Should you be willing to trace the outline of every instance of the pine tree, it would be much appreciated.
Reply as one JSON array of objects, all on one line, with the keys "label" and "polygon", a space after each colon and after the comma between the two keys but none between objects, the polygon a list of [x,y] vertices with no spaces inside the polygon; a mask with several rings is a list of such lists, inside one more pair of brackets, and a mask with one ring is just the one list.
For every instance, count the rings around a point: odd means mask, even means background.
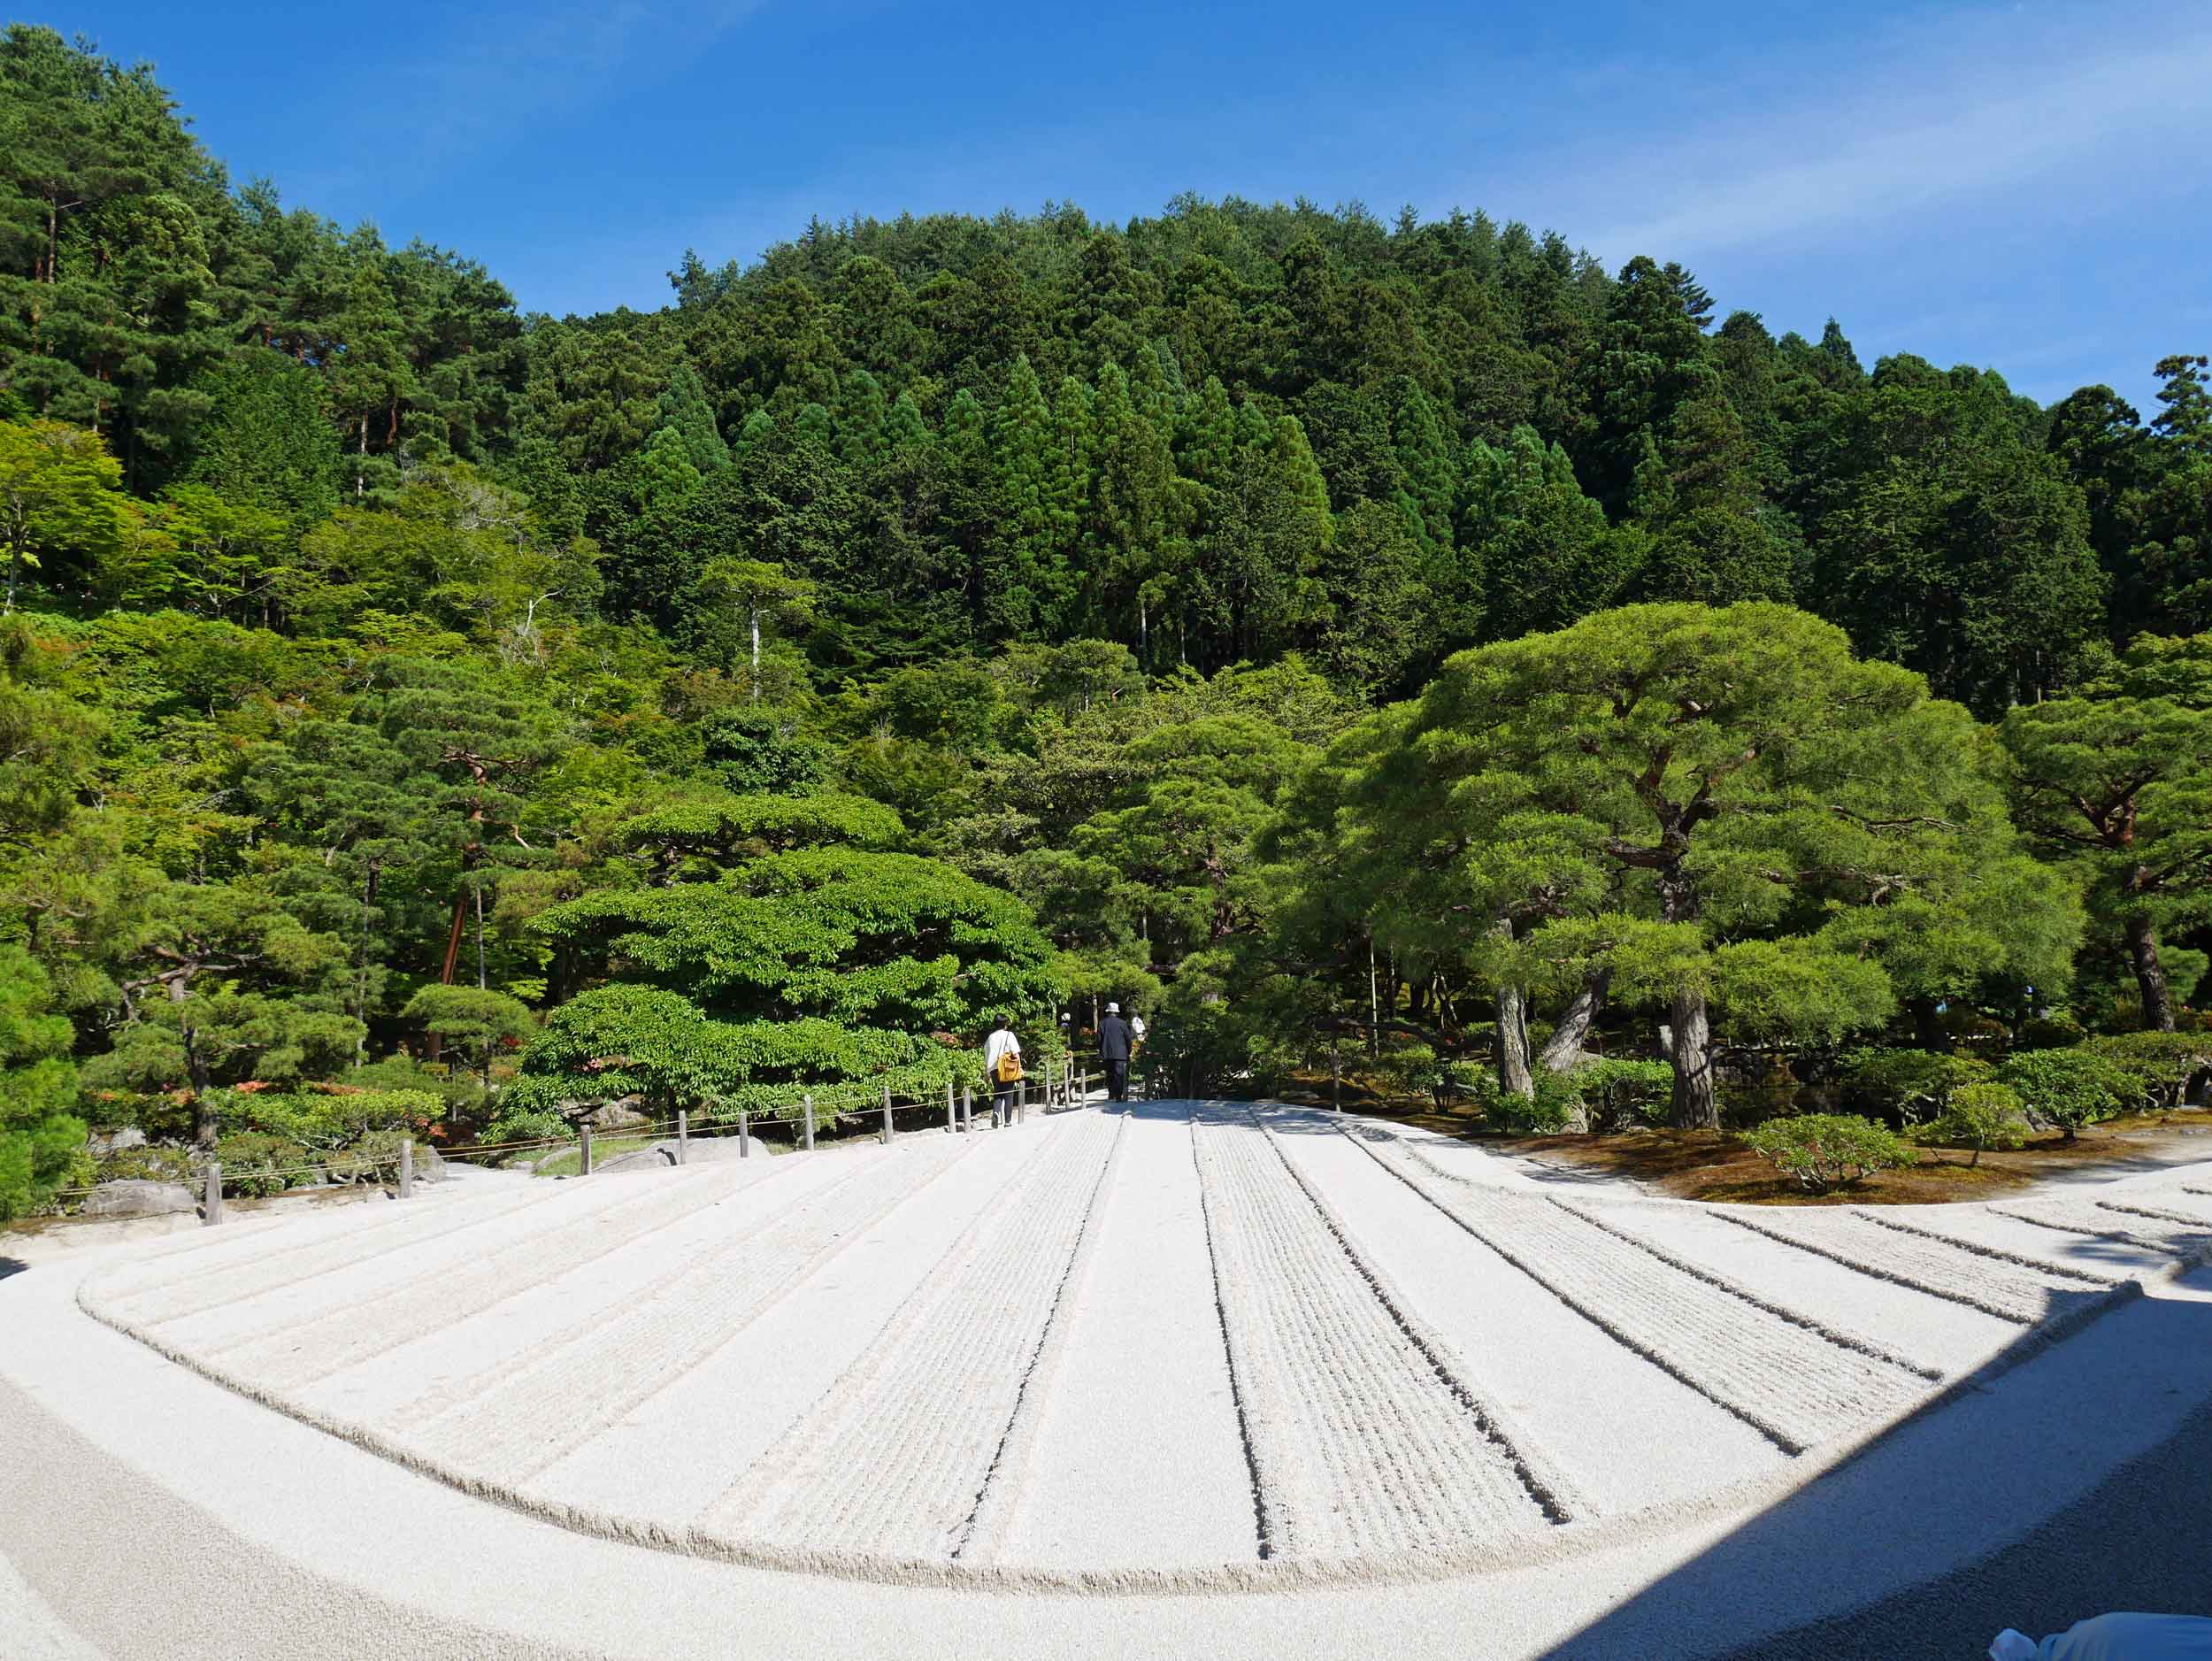
[{"label": "pine tree", "polygon": [[930,437],[927,427],[910,392],[902,390],[894,402],[884,423],[885,443],[891,450],[926,444]]},{"label": "pine tree", "polygon": [[1453,457],[1434,404],[1417,383],[1402,376],[1392,385],[1395,404],[1393,424],[1394,446],[1402,481],[1399,502],[1417,528],[1425,549],[1431,556],[1449,549],[1452,543],[1454,511],[1460,488]]},{"label": "pine tree", "polygon": [[693,467],[703,478],[730,465],[730,450],[722,436],[703,382],[691,363],[680,362],[659,401],[660,427],[674,430],[682,441]]},{"label": "pine tree", "polygon": [[888,411],[881,384],[865,369],[855,369],[843,378],[834,414],[837,453],[852,466],[864,468],[881,459],[887,451],[886,422]]}]

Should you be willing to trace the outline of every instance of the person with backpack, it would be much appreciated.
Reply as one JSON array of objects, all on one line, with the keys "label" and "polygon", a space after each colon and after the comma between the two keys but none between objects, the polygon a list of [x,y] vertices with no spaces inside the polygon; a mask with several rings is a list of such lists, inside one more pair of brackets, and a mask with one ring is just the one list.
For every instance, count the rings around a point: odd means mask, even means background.
[{"label": "person with backpack", "polygon": [[1020,1090],[1025,1076],[1019,1042],[1011,1029],[1010,1015],[1002,1015],[986,1042],[984,1061],[987,1080],[994,1095],[994,1105],[1001,1124],[1011,1122],[1016,1094]]},{"label": "person with backpack", "polygon": [[1106,1073],[1110,1101],[1119,1103],[1126,1102],[1129,1065],[1133,1050],[1133,1035],[1128,1023],[1122,1018],[1118,1003],[1108,1003],[1106,1014],[1098,1029],[1098,1043]]}]

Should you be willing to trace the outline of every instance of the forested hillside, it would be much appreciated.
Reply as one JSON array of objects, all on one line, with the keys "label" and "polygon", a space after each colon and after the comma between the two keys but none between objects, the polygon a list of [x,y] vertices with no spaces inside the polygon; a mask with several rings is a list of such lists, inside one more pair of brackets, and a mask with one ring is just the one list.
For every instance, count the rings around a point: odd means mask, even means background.
[{"label": "forested hillside", "polygon": [[1478,1057],[1480,1088],[1549,1114],[1586,1056],[1648,1056],[1666,1021],[1680,1123],[1773,1102],[1774,1079],[1832,1079],[1883,1043],[1977,1052],[2193,1026],[2212,900],[2212,399],[2202,355],[2168,358],[2149,419],[2099,386],[2041,409],[1990,369],[1860,358],[1833,320],[1815,342],[1723,307],[1661,249],[1609,273],[1561,236],[1488,220],[1187,199],[1120,227],[1056,205],[1033,215],[817,224],[745,265],[682,256],[660,311],[536,317],[465,254],[340,227],[208,157],[156,77],[19,25],[0,36],[0,532],[8,561],[0,665],[0,1212],[89,1175],[86,1122],[234,1150],[332,1148],[440,1120],[457,1136],[547,1127],[565,1103],[638,1096],[729,1110],[812,1088],[828,1108],[974,1075],[973,1041],[1002,1009],[1048,1048],[1114,996],[1153,1017],[1151,1055],[1190,1088],[1265,1088],[1338,1051],[1420,1086]]}]

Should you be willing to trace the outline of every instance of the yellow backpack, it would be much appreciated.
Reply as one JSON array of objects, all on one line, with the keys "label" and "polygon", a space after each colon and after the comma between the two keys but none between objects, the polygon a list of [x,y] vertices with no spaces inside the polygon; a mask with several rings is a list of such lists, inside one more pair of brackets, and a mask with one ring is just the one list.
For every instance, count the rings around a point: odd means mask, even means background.
[{"label": "yellow backpack", "polygon": [[1018,1082],[1024,1078],[1022,1064],[1018,1052],[1010,1047],[1002,1053],[995,1065],[995,1074],[999,1082]]}]

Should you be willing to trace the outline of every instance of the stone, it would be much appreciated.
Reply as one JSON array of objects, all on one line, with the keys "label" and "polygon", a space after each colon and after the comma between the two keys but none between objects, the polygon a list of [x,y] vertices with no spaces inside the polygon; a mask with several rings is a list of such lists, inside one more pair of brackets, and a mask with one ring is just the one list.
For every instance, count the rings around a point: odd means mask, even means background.
[{"label": "stone", "polygon": [[127,1179],[99,1185],[85,1202],[81,1214],[89,1217],[120,1218],[187,1213],[197,1210],[197,1201],[191,1192],[180,1185],[141,1179]]},{"label": "stone", "polygon": [[105,1158],[122,1151],[145,1146],[149,1140],[143,1129],[134,1127],[125,1127],[110,1130],[94,1132],[88,1138],[88,1150],[96,1157]]}]

